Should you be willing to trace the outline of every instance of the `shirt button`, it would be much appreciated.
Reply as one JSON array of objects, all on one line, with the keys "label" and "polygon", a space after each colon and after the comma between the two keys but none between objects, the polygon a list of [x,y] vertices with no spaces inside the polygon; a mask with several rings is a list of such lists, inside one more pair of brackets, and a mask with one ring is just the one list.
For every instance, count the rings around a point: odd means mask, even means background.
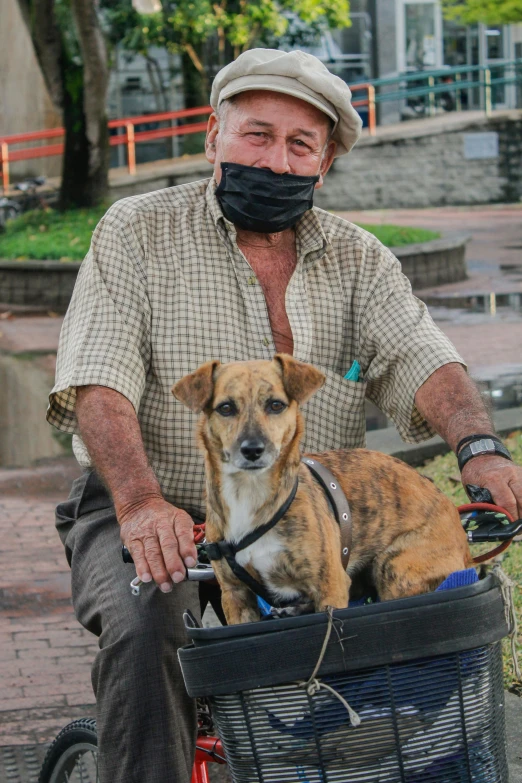
[{"label": "shirt button", "polygon": [[265,337],[262,341],[265,346],[268,347],[270,345],[270,341],[269,338]]},{"label": "shirt button", "polygon": [[247,281],[248,285],[255,285],[257,282],[257,278],[254,276],[250,276]]}]

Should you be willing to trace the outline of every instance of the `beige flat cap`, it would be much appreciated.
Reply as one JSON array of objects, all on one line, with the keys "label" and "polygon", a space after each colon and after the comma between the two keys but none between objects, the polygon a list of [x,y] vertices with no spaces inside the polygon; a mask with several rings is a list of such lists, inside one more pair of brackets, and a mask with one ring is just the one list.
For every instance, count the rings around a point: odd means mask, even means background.
[{"label": "beige flat cap", "polygon": [[287,94],[306,101],[325,113],[334,121],[335,127],[332,137],[337,143],[336,157],[348,153],[357,141],[361,132],[362,120],[351,104],[351,91],[344,81],[330,72],[320,60],[312,55],[298,50],[289,52],[271,49],[258,48],[244,52],[234,61],[219,71],[214,80],[212,88],[210,102],[215,111],[222,101],[236,94],[250,90],[268,90]]}]

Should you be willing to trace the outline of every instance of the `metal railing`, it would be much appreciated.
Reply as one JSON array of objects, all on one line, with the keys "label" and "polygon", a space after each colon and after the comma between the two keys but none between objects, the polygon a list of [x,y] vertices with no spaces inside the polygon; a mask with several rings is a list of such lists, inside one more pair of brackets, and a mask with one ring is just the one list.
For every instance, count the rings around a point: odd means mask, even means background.
[{"label": "metal railing", "polygon": [[[522,92],[522,58],[512,60],[502,60],[483,66],[463,66],[405,73],[392,77],[372,80],[372,84],[376,90],[375,103],[383,103],[387,101],[407,101],[417,98],[427,98],[427,114],[432,117],[436,111],[436,96],[446,93],[455,94],[455,109],[460,112],[463,108],[462,98],[464,91],[478,90],[480,98],[479,105],[489,117],[495,104],[493,91],[495,87],[514,85],[520,87]],[[522,104],[522,95],[515,94],[515,105]],[[397,90],[381,91],[382,87],[390,87],[397,85]],[[501,76],[495,75],[500,71]]]},{"label": "metal railing", "polygon": [[[192,122],[181,125],[175,124],[178,120],[208,115],[213,111],[210,105],[183,110],[116,119],[108,121],[108,129],[116,132],[109,136],[109,146],[125,145],[127,152],[127,166],[130,174],[136,174],[136,143],[202,132],[206,130],[207,120],[200,122]],[[17,161],[63,155],[64,146],[63,141],[46,145],[12,149],[13,146],[58,138],[63,139],[65,135],[65,128],[59,127],[46,130],[30,132],[0,137],[0,163],[2,175],[2,185],[5,194],[8,190],[10,183],[10,164]],[[151,130],[137,131],[135,127],[145,124],[169,122],[170,126]]]},{"label": "metal railing", "polygon": [[[109,141],[111,146],[125,145],[127,154],[127,166],[129,174],[135,175],[137,170],[136,157],[136,147],[139,143],[206,131],[207,120],[179,125],[178,120],[210,115],[212,111],[211,105],[189,109],[110,120],[107,127],[116,133],[110,134]],[[10,184],[10,164],[17,161],[63,155],[64,146],[63,141],[46,145],[12,149],[15,146],[54,139],[64,139],[65,131],[62,127],[0,137],[0,162],[3,191],[7,194]],[[366,107],[368,111],[368,119],[370,134],[375,134],[376,117],[375,106],[375,90],[371,84],[361,83],[353,86],[352,91],[364,91],[368,94],[365,99],[358,99],[352,104],[356,107]],[[138,125],[169,122],[170,126],[141,131],[135,129]]]}]

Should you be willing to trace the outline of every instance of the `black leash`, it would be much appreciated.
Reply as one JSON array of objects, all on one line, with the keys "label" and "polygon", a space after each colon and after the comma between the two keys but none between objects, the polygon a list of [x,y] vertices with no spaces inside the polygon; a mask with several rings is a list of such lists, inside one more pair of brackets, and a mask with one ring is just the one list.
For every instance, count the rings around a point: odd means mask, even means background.
[{"label": "black leash", "polygon": [[277,524],[290,507],[295,497],[298,486],[298,479],[296,479],[293,489],[285,502],[270,520],[244,537],[236,544],[223,540],[213,543],[205,543],[205,549],[210,561],[224,558],[237,578],[244,583],[255,593],[272,606],[279,608],[284,608],[295,603],[295,599],[281,600],[270,591],[265,588],[263,584],[254,578],[247,570],[237,563],[236,554],[254,543]]}]

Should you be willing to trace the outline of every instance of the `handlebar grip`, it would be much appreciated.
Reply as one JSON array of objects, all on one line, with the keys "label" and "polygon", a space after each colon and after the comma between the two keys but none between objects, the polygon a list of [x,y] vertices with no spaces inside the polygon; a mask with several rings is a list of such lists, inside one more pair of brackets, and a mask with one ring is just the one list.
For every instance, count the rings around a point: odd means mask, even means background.
[{"label": "handlebar grip", "polygon": [[[199,563],[193,568],[186,568],[186,578],[190,581],[210,581],[215,580],[215,576],[213,568],[209,564]],[[123,562],[132,564],[134,562],[131,554],[127,547],[123,545],[121,550]]]},{"label": "handlebar grip", "polygon": [[471,501],[475,503],[485,503],[494,504],[493,498],[490,492],[487,488],[476,486],[478,485],[467,484],[465,488],[468,495]]},{"label": "handlebar grip", "polygon": [[121,550],[123,562],[126,563],[134,563],[134,561],[130,552],[127,547],[123,545]]}]

